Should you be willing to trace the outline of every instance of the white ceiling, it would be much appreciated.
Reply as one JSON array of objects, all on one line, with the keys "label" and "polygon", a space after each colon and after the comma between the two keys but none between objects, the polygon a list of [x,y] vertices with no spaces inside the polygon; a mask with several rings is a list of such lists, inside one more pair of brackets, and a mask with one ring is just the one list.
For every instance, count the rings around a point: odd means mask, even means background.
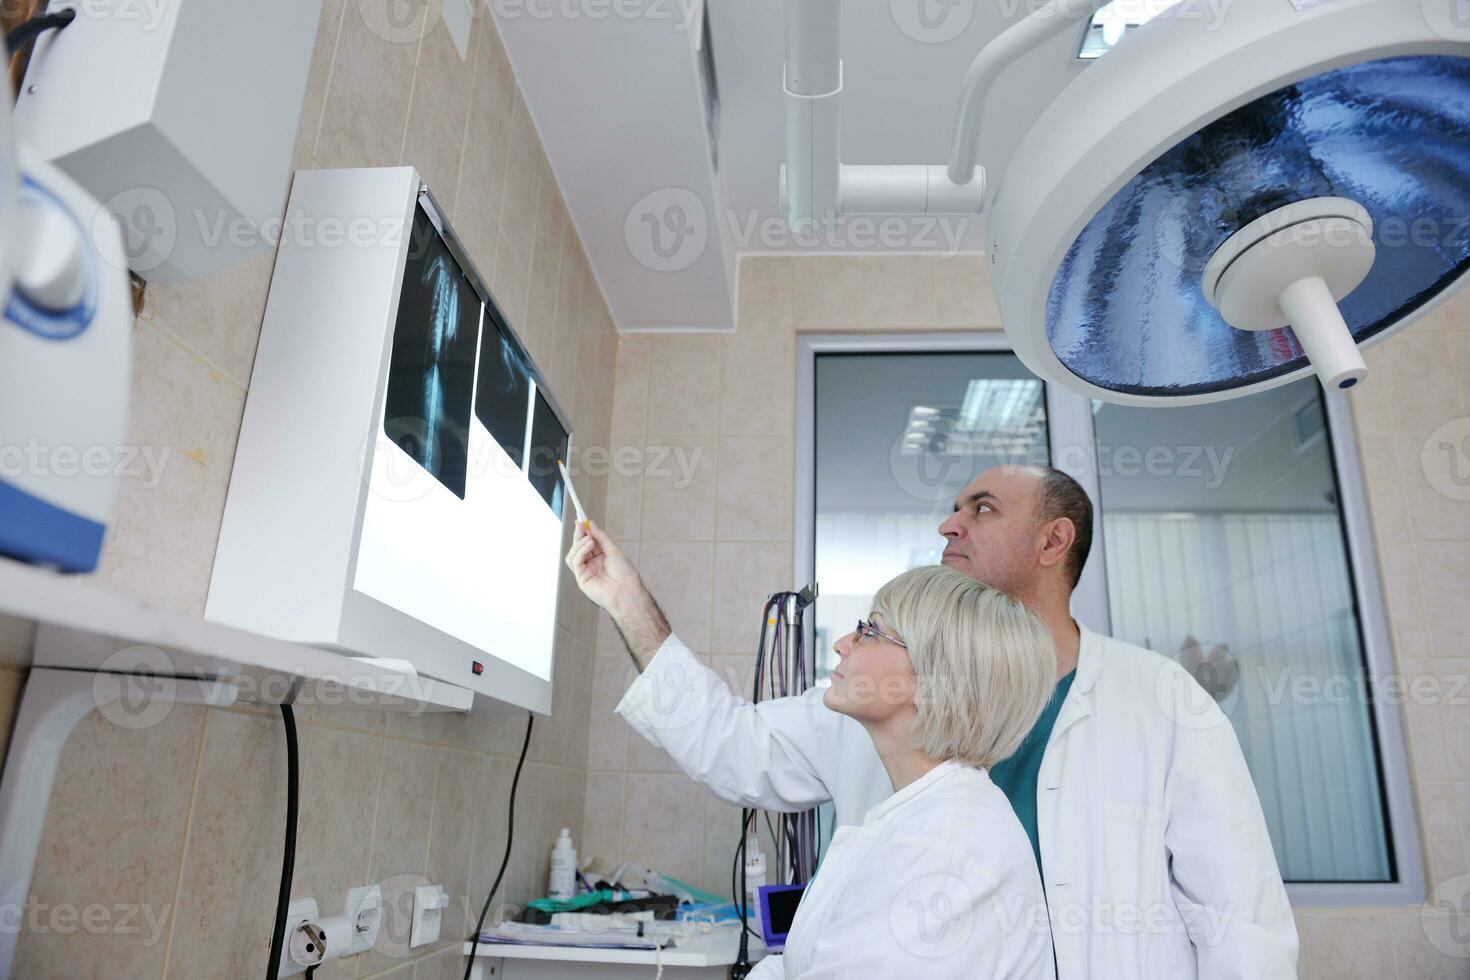
[{"label": "white ceiling", "polygon": [[[985,5],[968,0],[851,0],[843,4],[841,46],[843,60],[842,159],[847,164],[947,164],[961,83],[972,60],[984,45],[1035,5],[1015,0]],[[779,215],[778,175],[783,153],[783,112],[782,76],[784,36],[782,4],[773,0],[709,0],[724,107],[722,150],[731,207],[738,214]],[[1002,75],[986,108],[981,157],[993,190],[1011,153],[1036,115],[1085,67],[1075,57],[1083,30],[1079,28],[1029,55]],[[945,10],[944,33],[963,27],[950,41],[919,41],[899,24],[922,6],[933,15]],[[960,249],[983,252],[983,221],[971,221]],[[749,252],[800,252],[807,250],[786,243],[752,243]],[[824,242],[816,251],[866,251],[838,238],[833,247]],[[897,251],[929,251],[922,244]]]},{"label": "white ceiling", "polygon": [[[559,183],[619,329],[732,329],[736,266],[740,254],[983,251],[983,220],[977,218],[945,225],[884,224],[899,242],[853,239],[851,223],[811,241],[794,241],[779,218],[779,169],[783,154],[783,4],[777,0],[707,0],[722,104],[718,174],[711,167],[702,119],[696,44],[684,6],[698,0],[640,0],[601,4],[604,15],[497,16],[497,24]],[[851,164],[946,163],[961,80],[976,52],[1034,5],[1015,0],[983,5],[970,0],[851,0],[843,5],[842,159]],[[1030,120],[1084,68],[1075,58],[1081,25],[1007,70],[987,107],[981,153],[992,191]],[[695,259],[677,268],[654,269],[630,238],[640,204],[651,193],[676,193],[706,217],[705,242]],[[921,5],[951,39],[930,42],[900,24],[915,23]],[[565,10],[578,5],[527,4],[526,9]]]}]

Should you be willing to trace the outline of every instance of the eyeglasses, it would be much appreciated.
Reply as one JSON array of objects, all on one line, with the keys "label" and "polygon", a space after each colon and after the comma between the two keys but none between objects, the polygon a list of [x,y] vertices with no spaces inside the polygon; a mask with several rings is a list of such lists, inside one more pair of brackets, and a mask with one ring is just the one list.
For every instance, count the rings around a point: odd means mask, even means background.
[{"label": "eyeglasses", "polygon": [[907,645],[901,640],[881,630],[869,620],[860,619],[857,623],[854,632],[856,636],[860,638],[866,636],[884,639],[906,649]]}]

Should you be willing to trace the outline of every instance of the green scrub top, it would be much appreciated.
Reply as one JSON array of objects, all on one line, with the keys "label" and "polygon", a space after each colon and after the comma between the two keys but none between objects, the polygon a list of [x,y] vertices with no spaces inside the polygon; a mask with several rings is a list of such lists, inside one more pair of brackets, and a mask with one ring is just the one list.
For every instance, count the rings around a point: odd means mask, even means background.
[{"label": "green scrub top", "polygon": [[1013,756],[991,768],[989,774],[992,781],[1005,793],[1031,842],[1039,872],[1042,866],[1037,819],[1037,788],[1040,765],[1056,719],[1070,689],[1075,673],[1075,668],[1059,681],[1050,700],[1020,747]]}]

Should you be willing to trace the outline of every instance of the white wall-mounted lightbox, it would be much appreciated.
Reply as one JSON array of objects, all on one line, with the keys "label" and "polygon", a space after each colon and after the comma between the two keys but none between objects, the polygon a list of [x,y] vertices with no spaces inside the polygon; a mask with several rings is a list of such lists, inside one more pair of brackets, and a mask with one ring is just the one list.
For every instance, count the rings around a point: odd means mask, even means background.
[{"label": "white wall-mounted lightbox", "polygon": [[408,660],[422,674],[461,684],[497,702],[549,712],[564,504],[556,463],[568,456],[570,423],[413,168],[299,171],[293,185],[241,430],[206,612],[210,619],[288,639],[351,653]]}]

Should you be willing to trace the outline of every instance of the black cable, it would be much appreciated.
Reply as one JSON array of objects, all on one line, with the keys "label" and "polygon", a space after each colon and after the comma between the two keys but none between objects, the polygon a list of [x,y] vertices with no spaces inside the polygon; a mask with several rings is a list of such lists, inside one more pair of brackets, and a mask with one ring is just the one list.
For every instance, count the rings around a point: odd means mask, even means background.
[{"label": "black cable", "polygon": [[[777,834],[769,811],[764,813],[767,830],[771,840],[775,842],[780,840],[780,835]],[[778,867],[776,877],[777,879],[776,884],[782,884],[786,882],[780,881],[780,870]],[[785,814],[783,814],[780,818],[784,829]]]},{"label": "black cable", "polygon": [[297,733],[293,709],[289,704],[281,704],[281,711],[286,735],[288,762],[288,784],[287,821],[277,906],[268,962],[267,980],[274,980],[279,974],[285,942],[285,934],[294,868],[299,801],[299,755]]},{"label": "black cable", "polygon": [[77,13],[75,9],[65,9],[55,13],[36,16],[16,26],[6,34],[7,55],[12,56],[27,44],[46,31],[63,29],[75,20]]},{"label": "black cable", "polygon": [[469,980],[474,965],[478,942],[486,917],[506,871],[512,850],[516,794],[518,784],[525,761],[534,723],[534,714],[529,714],[525,737],[513,779],[509,797],[506,847],[498,873],[483,906],[473,934],[470,953],[466,960],[464,980]]},{"label": "black cable", "polygon": [[[730,966],[729,976],[734,980],[742,980],[752,969],[749,959],[749,939],[752,935],[759,939],[764,939],[750,928],[746,890],[745,862],[747,855],[747,837],[757,814],[754,809],[742,809],[742,824],[731,877],[732,898],[738,911],[741,924],[740,942],[735,962]],[[761,699],[768,631],[772,610],[778,604],[778,595],[771,595],[762,609],[760,634],[757,647],[752,689],[752,703],[759,703]]]},{"label": "black cable", "polygon": [[312,980],[317,969],[321,964],[318,963],[308,967],[305,972],[304,975],[305,980]]},{"label": "black cable", "polygon": [[736,850],[731,884],[732,892],[736,892],[738,871],[738,889],[735,904],[740,913],[741,927],[740,941],[736,957],[729,970],[730,980],[743,980],[752,971],[752,965],[749,959],[749,938],[753,936],[758,939],[764,938],[752,931],[748,922],[748,910],[745,893],[746,885],[745,862],[747,833],[755,817],[756,810],[742,809],[742,825],[740,842]]},{"label": "black cable", "polygon": [[746,832],[754,820],[756,811],[742,809],[743,821],[741,843],[736,847],[735,861],[732,865],[730,886],[734,905],[741,914],[743,931],[752,937],[763,940],[763,936],[752,929],[746,920],[744,865],[746,854]]}]

